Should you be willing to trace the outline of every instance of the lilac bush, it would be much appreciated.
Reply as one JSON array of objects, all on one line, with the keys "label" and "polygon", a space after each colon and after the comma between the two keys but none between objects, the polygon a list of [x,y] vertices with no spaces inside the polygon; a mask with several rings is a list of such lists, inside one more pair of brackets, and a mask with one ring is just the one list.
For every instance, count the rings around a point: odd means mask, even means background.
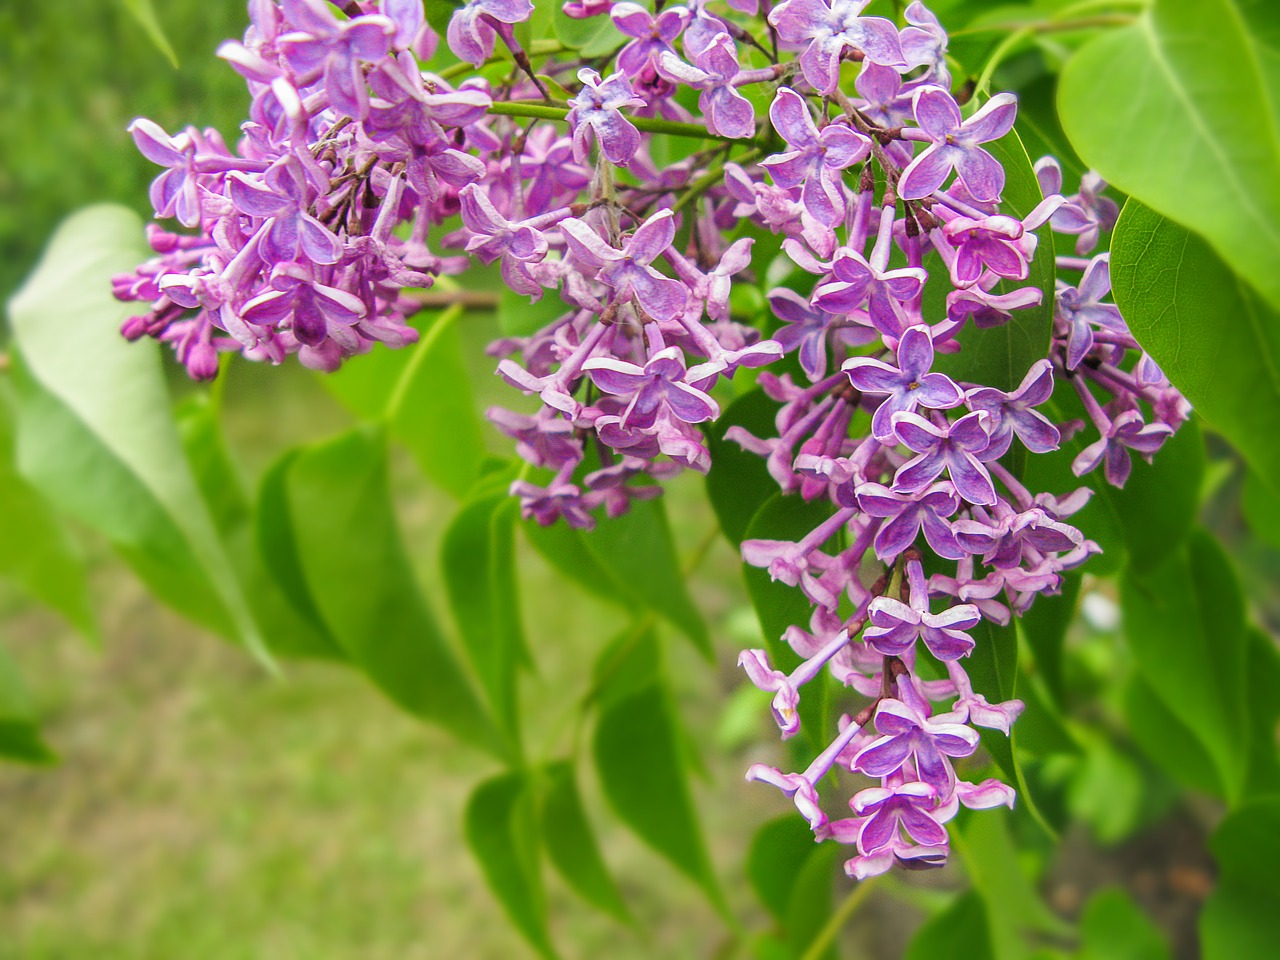
[{"label": "lilac bush", "polygon": [[[1051,157],[1016,173],[1043,191],[1019,212],[1004,198],[1022,148],[994,150],[1011,136],[1018,101],[1006,92],[977,103],[952,86],[944,29],[920,1],[909,4],[901,29],[857,0],[693,1],[652,12],[634,3],[564,3],[564,16],[614,24],[611,52],[594,56],[522,42],[521,26],[536,12],[530,0],[467,0],[439,38],[417,0],[250,0],[250,29],[218,52],[247,81],[252,105],[234,146],[209,129],[170,133],[142,118],[129,128],[141,152],[164,169],[150,193],[156,214],[187,229],[150,228],[154,258],[114,282],[117,297],[146,305],[123,334],[168,342],[193,378],[213,379],[222,353],[331,371],[359,353],[413,344],[420,289],[496,262],[508,288],[532,301],[557,301],[558,316],[533,335],[494,342],[498,374],[531,405],[488,413],[530,467],[510,488],[529,520],[587,528],[624,512],[678,470],[713,468],[706,428],[752,379],[778,407],[769,436],[731,425],[725,437],[764,459],[781,492],[831,506],[827,517],[796,540],[746,539],[743,560],[802,592],[813,613],[780,638],[801,663],[786,673],[762,650],[744,650],[739,662],[752,683],[769,693],[783,738],[800,733],[804,687],[827,671],[858,705],[813,737],[827,743],[799,773],[757,763],[746,774],[789,795],[817,838],[850,846],[850,877],[946,863],[949,824],[959,809],[1014,805],[1014,789],[994,779],[966,782],[952,764],[978,750],[978,727],[1007,735],[1023,704],[989,701],[964,668],[989,625],[1006,626],[1098,549],[1072,522],[1091,489],[1029,489],[1021,465],[1079,435],[1085,442],[1071,469],[1123,487],[1135,453],[1150,459],[1188,416],[1188,405],[1132,337],[1110,295],[1109,254],[1093,252],[1117,215],[1096,173],[1065,197],[1062,170]],[[975,380],[953,362],[999,346],[1053,309],[1043,349],[999,383]],[[762,312],[738,306],[734,290],[767,285]],[[1054,256],[1051,230],[1075,237],[1076,256]],[[856,782],[842,817],[829,797]],[[1048,260],[1056,290],[1033,279]]]}]

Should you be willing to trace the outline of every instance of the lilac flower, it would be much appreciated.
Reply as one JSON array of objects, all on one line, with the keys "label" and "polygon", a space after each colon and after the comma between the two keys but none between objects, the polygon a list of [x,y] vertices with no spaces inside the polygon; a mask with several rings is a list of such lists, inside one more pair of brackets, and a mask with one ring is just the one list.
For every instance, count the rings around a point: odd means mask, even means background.
[{"label": "lilac flower", "polygon": [[367,312],[363,302],[352,294],[316,281],[305,269],[295,264],[281,263],[274,267],[270,290],[254,298],[245,304],[239,314],[245,322],[261,326],[287,323],[300,343],[315,348],[329,338],[354,349],[356,334],[350,328]]},{"label": "lilac flower", "polygon": [[990,475],[977,457],[989,444],[988,426],[989,414],[978,410],[943,428],[909,412],[897,413],[891,418],[896,436],[918,455],[899,469],[894,478],[894,491],[910,494],[923,490],[947,470],[957,491],[965,500],[975,504],[995,504],[996,498]]},{"label": "lilac flower", "polygon": [[947,409],[960,405],[964,396],[953,381],[944,374],[930,372],[934,358],[934,349],[928,327],[912,326],[903,333],[897,349],[897,368],[869,356],[847,359],[842,368],[848,375],[853,386],[865,394],[885,396],[872,417],[872,436],[884,443],[897,442],[893,415],[902,412],[913,412],[918,408]]},{"label": "lilac flower", "polygon": [[625,242],[621,250],[611,247],[585,222],[570,218],[561,223],[561,230],[572,254],[586,266],[598,270],[597,278],[612,289],[615,303],[633,298],[655,319],[665,322],[675,319],[684,309],[689,293],[682,283],[658,273],[650,264],[672,244],[675,231],[674,215],[669,211],[662,211],[650,217]]},{"label": "lilac flower", "polygon": [[547,241],[541,232],[524,222],[512,222],[501,216],[482,190],[473,184],[465,187],[459,193],[460,210],[464,225],[475,235],[467,242],[466,251],[476,253],[485,264],[501,258],[503,278],[514,291],[539,299],[542,293],[541,283],[529,273],[529,266],[540,262],[545,258],[548,248]]},{"label": "lilac flower", "polygon": [[1038,287],[1022,287],[1001,295],[983,289],[985,283],[981,282],[972,286],[954,289],[947,296],[947,317],[958,329],[970,318],[977,328],[985,329],[1001,326],[1013,319],[1013,311],[1039,306],[1044,296]]},{"label": "lilac flower", "polygon": [[933,787],[941,797],[947,795],[955,785],[955,774],[945,757],[968,757],[975,751],[979,742],[978,733],[944,715],[932,720],[902,700],[889,699],[880,701],[875,718],[875,727],[882,736],[859,752],[851,765],[856,770],[873,777],[885,777],[899,770],[909,758],[913,759],[919,779]]},{"label": "lilac flower", "polygon": [[578,78],[583,84],[583,88],[571,102],[571,108],[567,118],[573,131],[574,157],[579,162],[583,162],[589,157],[591,136],[595,137],[605,158],[614,164],[625,165],[634,157],[640,145],[639,131],[620,112],[621,108],[645,106],[645,100],[634,95],[630,84],[625,76],[616,74],[603,81],[596,71],[584,68],[578,72]]},{"label": "lilac flower", "polygon": [[1024,703],[1018,699],[992,705],[984,696],[973,691],[971,682],[967,674],[958,662],[950,661],[945,664],[959,695],[952,712],[958,718],[985,728],[996,729],[1008,736],[1013,723],[1024,710]]},{"label": "lilac flower", "polygon": [[903,324],[901,306],[920,295],[927,277],[927,272],[920,268],[907,267],[891,270],[879,269],[859,252],[846,247],[838,250],[831,264],[831,279],[822,282],[814,291],[814,305],[823,309],[842,314],[851,314],[865,302],[868,307],[868,314],[873,324],[881,332],[893,338],[901,335]]},{"label": "lilac flower", "polygon": [[259,251],[265,263],[272,264],[296,260],[300,251],[311,263],[332,264],[342,259],[343,243],[320,222],[306,212],[310,202],[305,175],[296,157],[288,156],[274,164],[259,180],[234,171],[228,175],[229,196],[236,209],[248,216],[272,220],[272,224],[259,244]]},{"label": "lilac flower", "polygon": [[798,688],[816,677],[832,658],[850,643],[848,630],[842,630],[834,636],[826,646],[809,658],[790,675],[783,674],[769,666],[767,654],[762,650],[746,650],[740,655],[738,663],[758,688],[775,694],[772,704],[772,709],[784,739],[792,736],[800,730],[800,723],[798,711],[799,699]]},{"label": "lilac flower", "polygon": [[[1095,248],[1101,232],[1112,230],[1120,213],[1117,203],[1102,194],[1108,185],[1095,171],[1088,171],[1083,174],[1079,193],[1068,197],[1066,203],[1052,216],[1052,227],[1056,232],[1078,235],[1075,252],[1085,256]],[[1062,193],[1062,168],[1054,157],[1045,157],[1036,162],[1035,171],[1044,196]]]},{"label": "lilac flower", "polygon": [[930,847],[944,847],[949,837],[937,814],[938,791],[926,783],[915,781],[891,787],[873,787],[860,791],[850,802],[855,814],[865,819],[858,834],[857,847],[864,856],[882,850],[901,838],[900,831],[904,831],[915,843]]},{"label": "lilac flower", "polygon": [[979,219],[960,217],[950,221],[943,227],[943,233],[957,251],[951,265],[951,275],[953,282],[960,286],[968,286],[978,282],[986,268],[999,277],[1025,281],[1028,275],[1030,255],[1023,242],[1026,235],[1022,222],[1008,216],[992,216]]},{"label": "lilac flower", "polygon": [[719,406],[704,392],[690,385],[689,379],[698,380],[699,368],[687,371],[682,352],[677,347],[664,347],[656,325],[650,325],[648,330],[651,341],[657,346],[643,367],[618,359],[600,357],[585,361],[583,367],[597,387],[606,393],[629,400],[621,421],[624,425],[634,418],[639,424],[651,424],[660,405],[664,405],[680,420],[686,423],[701,423],[719,416]]},{"label": "lilac flower", "polygon": [[808,44],[798,59],[805,78],[819,94],[830,95],[838,85],[840,60],[847,49],[860,51],[867,61],[893,67],[906,67],[897,29],[892,22],[884,18],[859,16],[870,0],[786,0],[770,12],[768,19],[783,41],[796,44]]},{"label": "lilac flower", "polygon": [[969,654],[975,644],[964,631],[975,626],[981,619],[978,609],[969,603],[951,607],[939,614],[934,614],[898,600],[882,596],[872,600],[869,610],[871,626],[863,633],[866,642],[885,656],[902,656],[921,638],[932,654],[940,660],[954,660]]},{"label": "lilac flower", "polygon": [[761,161],[781,187],[803,186],[803,202],[813,216],[824,224],[833,225],[844,216],[845,205],[839,172],[865,159],[870,151],[870,140],[844,124],[830,123],[819,132],[802,97],[789,88],[783,87],[778,90],[769,112],[774,127],[791,148],[788,152]]},{"label": "lilac flower", "polygon": [[951,88],[950,75],[946,61],[948,38],[937,17],[918,0],[913,0],[904,11],[904,17],[909,25],[901,31],[900,38],[901,46],[908,71],[923,66],[928,68],[926,75],[944,89]]},{"label": "lilac flower", "polygon": [[199,226],[201,215],[200,189],[196,164],[196,146],[191,136],[186,133],[171,138],[157,123],[139,117],[131,123],[128,130],[140,152],[153,163],[170,168],[151,184],[150,198],[156,217],[175,217],[186,227]]},{"label": "lilac flower", "polygon": [[1109,267],[1109,253],[1104,253],[1092,259],[1084,272],[1078,288],[1062,284],[1058,289],[1055,301],[1055,317],[1067,330],[1068,341],[1066,363],[1069,370],[1075,370],[1094,347],[1094,328],[1103,328],[1125,331],[1127,327],[1118,307],[1101,301],[1111,290]]},{"label": "lilac flower", "polygon": [[736,47],[728,34],[718,34],[710,45],[695,58],[696,66],[681,61],[672,51],[662,52],[656,66],[663,76],[673,81],[699,90],[699,110],[706,119],[708,132],[718,135],[733,138],[745,138],[754,136],[756,129],[754,108],[735,88],[733,83],[740,73]]},{"label": "lilac flower", "polygon": [[798,357],[801,367],[812,382],[817,381],[825,375],[827,367],[827,336],[835,331],[847,345],[857,346],[870,342],[878,337],[874,328],[848,324],[836,315],[813,305],[811,298],[806,298],[787,288],[778,288],[769,292],[767,299],[775,316],[787,325],[774,334],[774,338],[788,354],[798,347]]},{"label": "lilac flower", "polygon": [[1058,448],[1060,437],[1058,429],[1045,417],[1033,409],[1049,399],[1053,391],[1053,368],[1049,360],[1042,360],[1033,365],[1017,389],[1008,393],[991,387],[978,387],[965,392],[965,404],[972,411],[985,411],[989,416],[989,444],[979,458],[986,461],[999,459],[1008,451],[1015,433],[1031,453],[1046,453]]},{"label": "lilac flower", "polygon": [[446,36],[449,47],[461,60],[479,66],[492,55],[496,36],[501,29],[506,40],[511,38],[510,29],[512,25],[528,20],[534,9],[534,4],[529,0],[466,0],[465,4],[454,12],[447,29]]},{"label": "lilac flower", "polygon": [[941,188],[950,172],[955,168],[965,186],[975,199],[985,202],[998,200],[1006,177],[1001,164],[978,144],[1004,137],[1012,128],[1016,114],[1016,98],[1010,94],[998,94],[967,120],[963,120],[958,105],[947,91],[937,87],[923,87],[914,95],[914,113],[922,129],[933,142],[903,170],[898,185],[898,194],[904,199],[923,199]]},{"label": "lilac flower", "polygon": [[323,76],[330,103],[341,113],[360,118],[367,116],[369,104],[368,90],[361,67],[362,63],[377,61],[388,55],[397,25],[387,17],[379,15],[360,16],[341,22],[324,0],[283,0],[282,8],[288,21],[297,29],[278,38],[277,44],[285,61],[294,72],[300,85],[306,85]]},{"label": "lilac flower", "polygon": [[1161,448],[1173,431],[1166,423],[1145,424],[1138,410],[1128,410],[1114,418],[1103,437],[1084,448],[1072,463],[1072,471],[1077,477],[1093,471],[1099,464],[1104,464],[1104,473],[1108,483],[1122,489],[1131,471],[1130,450],[1134,450],[1148,459]]},{"label": "lilac flower", "polygon": [[656,16],[636,3],[625,2],[615,4],[609,13],[619,32],[633,39],[617,54],[616,67],[630,79],[636,79],[647,67],[651,72],[664,54],[674,54],[673,43],[690,19],[690,11],[684,7],[669,7]]},{"label": "lilac flower", "polygon": [[891,562],[913,545],[922,529],[930,549],[945,559],[958,560],[965,554],[957,542],[947,519],[955,514],[961,503],[950,483],[935,484],[911,496],[896,493],[877,483],[861,483],[856,489],[857,501],[865,513],[889,521],[879,526],[874,545],[876,556],[884,562]]},{"label": "lilac flower", "polygon": [[532,519],[542,526],[549,526],[562,518],[569,526],[580,529],[594,529],[595,521],[583,500],[581,490],[578,486],[561,480],[558,476],[548,487],[543,488],[522,480],[512,482],[510,494],[521,498],[521,514],[526,519]]}]

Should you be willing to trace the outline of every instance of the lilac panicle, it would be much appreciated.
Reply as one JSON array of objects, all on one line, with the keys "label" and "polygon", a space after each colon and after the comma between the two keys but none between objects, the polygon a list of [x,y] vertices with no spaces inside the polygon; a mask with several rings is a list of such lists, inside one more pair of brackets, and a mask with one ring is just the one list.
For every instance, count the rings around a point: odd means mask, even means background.
[{"label": "lilac panicle", "polygon": [[[1004,627],[1098,549],[1071,521],[1091,491],[1028,490],[1012,458],[1053,453],[1069,433],[1083,431],[1073,472],[1123,486],[1135,455],[1152,457],[1190,413],[1185,401],[1137,345],[1110,297],[1109,254],[1098,250],[1117,215],[1100,178],[1089,172],[1069,196],[1056,160],[1035,164],[1044,199],[1021,218],[1004,203],[1005,170],[985,145],[1008,134],[1018,114],[1015,97],[999,93],[964,114],[952,94],[945,29],[920,0],[903,10],[904,26],[865,13],[868,0],[738,0],[645,6],[608,0],[569,0],[562,12],[602,27],[599,56],[520,45],[532,0],[465,0],[438,38],[419,0],[250,0],[248,31],[218,52],[246,81],[250,103],[236,143],[191,126],[173,135],[144,118],[129,126],[138,150],[161,169],[149,196],[161,225],[147,231],[154,257],[113,282],[117,297],[142,304],[122,333],[165,341],[194,378],[214,378],[222,353],[331,370],[380,344],[393,350],[414,343],[422,290],[476,262],[497,265],[509,293],[553,306],[543,328],[491,344],[499,374],[528,404],[487,414],[530,467],[510,488],[529,522],[588,528],[654,496],[675,472],[712,468],[707,430],[733,392],[722,382],[794,353],[802,377],[762,369],[752,375],[777,412],[768,436],[731,425],[723,437],[760,456],[782,491],[828,507],[824,519],[795,540],[745,540],[742,557],[803,594],[812,611],[782,636],[800,664],[784,671],[757,649],[739,658],[749,680],[768,692],[783,737],[797,734],[808,683],[828,675],[851,706],[801,773],[755,763],[747,776],[783,790],[820,839],[849,845],[849,876],[940,866],[949,858],[948,825],[960,809],[1014,804],[1013,790],[975,770],[976,726],[1008,733],[1023,704],[988,701],[964,669],[985,621]],[[1053,332],[1047,353],[999,385],[949,373],[948,354],[984,348],[979,332],[1016,322],[1052,294]],[[1031,283],[1042,224],[1076,238],[1077,257],[1056,257],[1053,294]],[[860,778],[846,817],[828,816],[827,775],[837,766]],[[1084,409],[1083,422],[1054,422],[1060,395]],[[462,65],[434,62],[447,49]]]}]

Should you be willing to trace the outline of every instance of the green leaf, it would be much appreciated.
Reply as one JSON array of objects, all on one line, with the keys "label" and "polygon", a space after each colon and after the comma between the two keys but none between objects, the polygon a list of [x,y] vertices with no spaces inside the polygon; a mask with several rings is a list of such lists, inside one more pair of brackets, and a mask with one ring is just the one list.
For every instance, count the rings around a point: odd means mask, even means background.
[{"label": "green leaf", "polygon": [[585,19],[573,19],[566,14],[558,6],[555,11],[554,28],[556,36],[564,46],[579,53],[584,57],[598,57],[612,52],[621,44],[622,38],[617,29],[608,18],[597,17]]},{"label": "green leaf", "polygon": [[[1039,243],[1028,280],[1014,284],[1002,282],[999,292],[1006,292],[1017,287],[1034,286],[1042,291],[1042,301],[1038,307],[1015,312],[1011,321],[1001,326],[984,330],[967,323],[958,338],[963,348],[957,353],[937,355],[934,368],[957,380],[1011,390],[1018,386],[1033,365],[1047,355],[1052,333],[1056,267],[1053,255],[1053,235],[1047,223],[1036,232]],[[1023,219],[1043,198],[1029,158],[1016,132],[1010,132],[1007,136],[985,146],[1005,168],[1007,181],[1002,195],[1009,213]],[[925,293],[927,316],[945,316],[945,305],[941,299],[952,286],[941,281],[946,277],[946,267],[936,264],[938,275]]]},{"label": "green leaf", "polygon": [[49,763],[56,760],[56,756],[42,740],[29,695],[16,666],[3,646],[0,646],[0,757],[33,764]]},{"label": "green leaf", "polygon": [[1223,786],[1213,759],[1199,740],[1195,732],[1178,717],[1140,674],[1135,673],[1126,684],[1122,704],[1130,735],[1142,752],[1176,783],[1214,795],[1223,795]]},{"label": "green leaf", "polygon": [[505,286],[501,291],[497,315],[499,328],[505,337],[528,337],[547,326],[570,311],[570,307],[557,296],[544,296],[535,303],[527,296]]},{"label": "green leaf", "polygon": [[135,19],[156,47],[166,58],[175,70],[179,67],[178,58],[162,27],[153,7],[151,0],[121,0],[125,8]]},{"label": "green leaf", "polygon": [[554,959],[556,953],[550,942],[547,926],[547,909],[540,868],[539,836],[532,789],[525,773],[503,773],[482,782],[470,796],[464,815],[467,843],[482,869],[487,884],[519,931],[541,956]]},{"label": "green leaf", "polygon": [[1040,595],[1017,623],[1033,654],[1036,669],[1052,696],[1056,706],[1063,707],[1066,702],[1066,687],[1064,675],[1064,654],[1067,632],[1074,618],[1081,588],[1082,578],[1078,572],[1067,572],[1062,576],[1061,592],[1055,595]]},{"label": "green leaf", "polygon": [[467,502],[450,523],[442,541],[441,567],[453,615],[467,655],[485,691],[495,718],[516,748],[520,744],[517,669],[527,657],[515,571],[514,528],[520,504],[502,493]]},{"label": "green leaf", "polygon": [[1124,580],[1122,596],[1125,635],[1143,676],[1164,703],[1200,741],[1212,758],[1228,798],[1237,798],[1242,790],[1248,756],[1246,731],[1245,688],[1246,635],[1244,625],[1244,603],[1239,584],[1221,547],[1206,533],[1198,530],[1183,548],[1158,569],[1142,577],[1132,570]]},{"label": "green leaf", "polygon": [[1280,860],[1280,799],[1273,797],[1247,803],[1224,819],[1209,842],[1219,869],[1219,878],[1213,894],[1205,904],[1200,917],[1200,935],[1203,960],[1234,960],[1271,955],[1280,939],[1280,886],[1275,867]]},{"label": "green leaf", "polygon": [[1090,899],[1081,922],[1082,949],[1077,960],[1170,960],[1170,950],[1162,932],[1133,901],[1127,892],[1119,888],[1109,888],[1098,892]]},{"label": "green leaf", "polygon": [[952,835],[973,884],[985,905],[993,949],[990,955],[996,960],[1008,960],[1026,955],[1025,938],[1029,932],[1060,936],[1070,928],[1045,905],[1018,858],[1018,850],[1008,826],[1012,813],[1000,808],[965,815]]},{"label": "green leaf", "polygon": [[616,701],[601,711],[593,741],[595,762],[604,794],[619,817],[646,843],[697,884],[719,910],[725,910],[724,899],[715,878],[691,796],[677,717],[665,684],[655,680],[637,692]]},{"label": "green leaf", "polygon": [[398,529],[388,484],[388,451],[384,432],[363,427],[300,451],[287,468],[284,486],[298,565],[320,618],[346,652],[394,702],[418,718],[444,727],[464,741],[506,758],[511,751],[482,705],[419,590]]},{"label": "green leaf", "polygon": [[913,937],[905,956],[906,960],[983,960],[994,956],[991,934],[987,918],[987,910],[980,893],[974,889],[969,889],[953,900],[951,904],[924,923]]},{"label": "green leaf", "polygon": [[[1264,39],[1274,42],[1274,8],[1238,0],[1157,0],[1132,26],[1104,34],[1083,48],[1066,64],[1059,87],[1059,105],[1064,127],[1082,158],[1120,189],[1169,218],[1207,237],[1219,256],[1236,266],[1276,309],[1280,304],[1280,201],[1280,116],[1275,49],[1262,46]],[[1270,37],[1254,36],[1245,10],[1253,21],[1271,23]]]},{"label": "green leaf", "polygon": [[1115,297],[1134,335],[1206,421],[1229,439],[1274,492],[1280,492],[1280,446],[1272,441],[1280,431],[1280,316],[1246,286],[1203,240],[1131,199],[1125,206],[1113,237],[1111,270]]},{"label": "green leaf", "polygon": [[464,498],[479,475],[484,455],[484,427],[478,415],[469,376],[464,363],[456,322],[462,315],[462,307],[452,307],[426,319],[418,344],[396,350],[379,347],[333,374],[323,376],[323,383],[350,409],[364,420],[388,422],[392,436],[408,448],[425,475],[455,497]]},{"label": "green leaf", "polygon": [[1250,627],[1247,631],[1246,681],[1248,692],[1250,732],[1249,743],[1249,768],[1245,792],[1246,797],[1273,795],[1280,795],[1280,751],[1277,746],[1276,735],[1277,725],[1280,721],[1280,652],[1271,636],[1256,627]]},{"label": "green leaf", "polygon": [[1256,537],[1274,548],[1280,549],[1280,498],[1253,470],[1246,471],[1242,492],[1241,505],[1250,529]]},{"label": "green leaf", "polygon": [[764,503],[779,492],[778,484],[770,475],[764,458],[743,449],[738,443],[723,437],[732,426],[740,426],[756,437],[767,437],[776,432],[775,421],[780,405],[766,395],[762,389],[755,388],[735,399],[708,429],[707,438],[712,464],[706,478],[706,490],[723,532],[736,546],[742,543],[752,518]]},{"label": "green leaf", "polygon": [[785,922],[791,901],[791,896],[800,873],[817,848],[812,831],[802,818],[790,813],[764,823],[755,833],[747,857],[746,872],[752,888],[761,902],[780,923]]},{"label": "green leaf", "polygon": [[582,535],[582,542],[601,568],[607,571],[611,579],[635,605],[653,611],[685,634],[709,662],[714,659],[706,624],[689,594],[663,502],[657,499],[648,501],[633,501],[629,511]]},{"label": "green leaf", "polygon": [[99,640],[99,632],[90,604],[83,560],[76,545],[62,523],[42,497],[18,474],[14,460],[14,439],[8,390],[0,398],[0,531],[0,574],[13,579],[34,596],[58,612],[87,637]]},{"label": "green leaf", "polygon": [[551,861],[560,874],[584,900],[623,923],[633,925],[635,921],[628,910],[614,880],[604,862],[578,791],[572,763],[567,760],[548,765],[544,772],[544,792],[541,809],[541,834]]},{"label": "green leaf", "polygon": [[210,628],[237,637],[266,664],[270,662],[229,559],[183,453],[154,343],[128,344],[119,334],[120,323],[135,308],[112,299],[109,278],[147,258],[138,215],[121,207],[101,206],[80,211],[58,229],[37,269],[8,306],[17,354],[18,460],[22,475],[56,505],[104,534],[160,598]]}]

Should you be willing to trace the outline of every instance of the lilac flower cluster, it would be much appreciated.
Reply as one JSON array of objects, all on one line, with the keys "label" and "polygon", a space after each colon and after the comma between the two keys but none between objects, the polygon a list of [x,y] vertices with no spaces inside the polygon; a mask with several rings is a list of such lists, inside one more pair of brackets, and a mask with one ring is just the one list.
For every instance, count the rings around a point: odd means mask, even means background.
[{"label": "lilac flower cluster", "polygon": [[[543,330],[492,345],[502,378],[534,401],[524,412],[494,408],[488,415],[536,472],[512,485],[527,518],[587,527],[659,492],[649,480],[711,465],[701,426],[720,417],[719,383],[792,354],[805,381],[761,371],[757,381],[779,405],[774,437],[731,428],[726,436],[762,456],[783,491],[830,503],[832,515],[796,542],[747,540],[743,558],[803,591],[814,607],[808,629],[793,625],[784,638],[804,663],[786,675],[755,649],[740,658],[751,681],[774,694],[774,714],[785,738],[798,732],[800,688],[827,668],[841,684],[870,699],[801,774],[755,765],[749,774],[789,793],[818,836],[855,846],[851,876],[946,861],[947,823],[959,808],[1013,803],[1009,786],[960,780],[951,763],[976,751],[975,725],[1008,732],[1022,704],[986,702],[962,667],[981,619],[1004,625],[1097,549],[1067,520],[1089,500],[1088,488],[1062,496],[1027,490],[1004,459],[1016,446],[1046,454],[1079,429],[1097,431],[1072,465],[1122,486],[1134,451],[1149,458],[1188,414],[1186,404],[1137,346],[1108,295],[1107,254],[1090,255],[1116,215],[1094,175],[1066,198],[1060,169],[1048,158],[1036,167],[1045,199],[1021,219],[1001,205],[1007,172],[985,146],[1010,134],[1018,105],[1005,93],[969,111],[952,95],[945,31],[920,1],[905,8],[905,27],[864,13],[869,0],[693,0],[652,11],[631,2],[571,0],[562,9],[572,19],[608,18],[617,32],[616,54],[587,59],[559,45],[522,47],[516,29],[534,13],[531,0],[469,0],[453,13],[442,47],[417,0],[249,0],[250,31],[219,52],[247,81],[253,102],[234,151],[212,130],[169,134],[144,119],[130,128],[141,151],[166,169],[151,190],[156,212],[193,232],[151,231],[156,257],[116,282],[117,296],[149,305],[124,331],[169,342],[195,378],[215,376],[218,351],[333,370],[349,355],[413,342],[414,291],[477,260],[499,265],[506,287],[536,302],[551,293],[561,308]],[[1081,274],[1076,287],[1058,281],[1052,348],[1012,390],[954,379],[938,367],[970,335],[1041,307],[1042,289],[1028,283],[1040,226],[1077,236],[1077,257],[1057,257],[1057,270]],[[807,273],[816,278],[807,293],[781,285],[767,293],[771,338],[734,310],[734,283]],[[836,766],[875,781],[851,797],[852,818],[829,820],[817,791]],[[1055,422],[1043,407],[1059,382],[1078,397],[1087,421]],[[778,258],[755,258],[755,240],[771,233],[783,237]],[[925,308],[928,284],[945,289],[945,306]],[[451,56],[460,62],[425,73],[421,62]]]}]

